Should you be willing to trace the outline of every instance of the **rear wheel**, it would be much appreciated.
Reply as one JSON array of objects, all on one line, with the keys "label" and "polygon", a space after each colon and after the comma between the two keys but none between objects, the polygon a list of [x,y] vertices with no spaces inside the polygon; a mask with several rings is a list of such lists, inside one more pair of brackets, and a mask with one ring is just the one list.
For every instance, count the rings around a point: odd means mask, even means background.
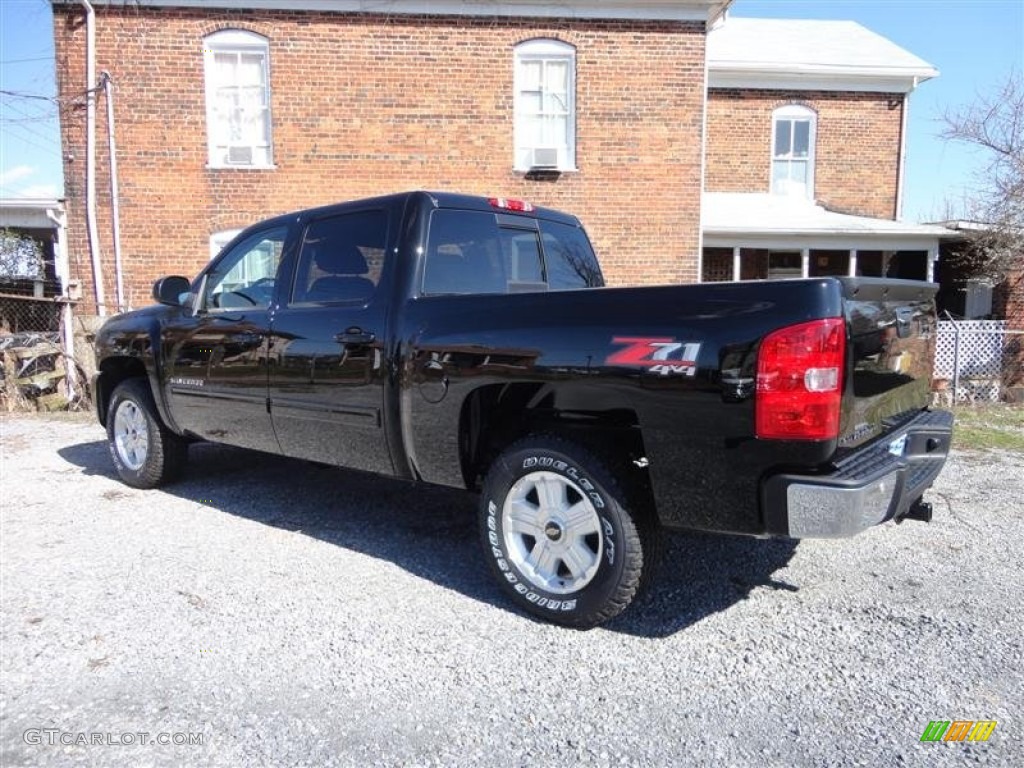
[{"label": "rear wheel", "polygon": [[108,446],[116,469],[123,482],[133,487],[144,489],[155,488],[178,477],[183,469],[187,456],[187,443],[164,426],[160,419],[147,382],[142,379],[130,379],[117,386],[112,394],[107,416]]},{"label": "rear wheel", "polygon": [[481,533],[486,556],[503,587],[519,606],[549,621],[589,629],[617,615],[628,606],[638,590],[645,567],[645,543],[655,541],[653,524],[631,511],[629,499],[603,463],[578,445],[556,437],[530,437],[513,444],[494,462],[486,478],[481,499]]}]

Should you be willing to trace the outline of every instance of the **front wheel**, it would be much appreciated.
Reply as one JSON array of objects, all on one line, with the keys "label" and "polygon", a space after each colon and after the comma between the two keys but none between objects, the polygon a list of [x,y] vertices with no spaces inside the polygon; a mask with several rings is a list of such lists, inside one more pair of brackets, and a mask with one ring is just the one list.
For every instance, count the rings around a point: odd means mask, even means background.
[{"label": "front wheel", "polygon": [[645,542],[654,541],[653,526],[643,515],[631,514],[629,501],[613,475],[600,461],[574,443],[555,437],[530,437],[513,444],[495,461],[485,479],[480,508],[482,538],[486,556],[502,586],[520,607],[549,621],[581,628],[593,627],[621,613],[637,593],[645,566]]},{"label": "front wheel", "polygon": [[119,384],[112,394],[107,415],[108,446],[116,469],[123,482],[132,487],[143,489],[155,488],[176,478],[184,467],[187,455],[187,443],[165,427],[161,421],[147,382],[142,379],[130,379]]}]

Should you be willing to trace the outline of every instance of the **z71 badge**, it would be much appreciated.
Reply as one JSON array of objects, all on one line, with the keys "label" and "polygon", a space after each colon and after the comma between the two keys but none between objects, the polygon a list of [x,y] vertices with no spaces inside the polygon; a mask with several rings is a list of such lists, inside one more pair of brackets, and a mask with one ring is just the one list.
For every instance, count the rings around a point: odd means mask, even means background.
[{"label": "z71 badge", "polygon": [[625,345],[624,349],[614,353],[606,359],[605,364],[611,365],[641,367],[652,373],[665,376],[673,375],[696,376],[696,364],[701,344],[681,342],[668,337],[612,337],[612,345]]}]

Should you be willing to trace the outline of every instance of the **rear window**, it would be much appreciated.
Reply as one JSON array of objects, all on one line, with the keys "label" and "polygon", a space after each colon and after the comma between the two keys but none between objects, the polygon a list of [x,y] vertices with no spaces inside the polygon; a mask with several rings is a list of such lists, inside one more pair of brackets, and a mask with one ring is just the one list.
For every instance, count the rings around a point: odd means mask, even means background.
[{"label": "rear window", "polygon": [[501,221],[497,215],[485,212],[453,210],[437,210],[432,213],[421,293],[428,295],[457,294],[489,294],[586,288],[603,286],[600,270],[587,238],[580,228],[554,222],[542,221],[524,220],[522,227]]},{"label": "rear window", "polygon": [[551,290],[563,290],[602,287],[604,284],[601,271],[591,246],[582,229],[555,222],[541,221],[540,225],[547,268],[547,280]]}]

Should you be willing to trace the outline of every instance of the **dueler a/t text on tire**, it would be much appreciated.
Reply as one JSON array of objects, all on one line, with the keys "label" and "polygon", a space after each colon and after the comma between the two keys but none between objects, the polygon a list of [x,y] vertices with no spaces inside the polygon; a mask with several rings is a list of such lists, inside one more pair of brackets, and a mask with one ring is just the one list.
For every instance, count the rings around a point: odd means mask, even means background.
[{"label": "dueler a/t text on tire", "polygon": [[112,394],[108,409],[106,424],[109,449],[116,469],[123,482],[133,487],[143,489],[155,488],[178,477],[183,469],[187,456],[187,443],[164,426],[160,419],[147,381],[143,379],[129,379],[118,385]]},{"label": "dueler a/t text on tire", "polygon": [[522,439],[506,449],[490,468],[484,483],[480,507],[482,540],[486,557],[502,586],[519,606],[547,620],[580,628],[594,627],[624,611],[636,594],[644,567],[643,539],[637,527],[646,523],[630,514],[629,502],[616,479],[598,459],[572,442],[557,437],[541,436]]}]

